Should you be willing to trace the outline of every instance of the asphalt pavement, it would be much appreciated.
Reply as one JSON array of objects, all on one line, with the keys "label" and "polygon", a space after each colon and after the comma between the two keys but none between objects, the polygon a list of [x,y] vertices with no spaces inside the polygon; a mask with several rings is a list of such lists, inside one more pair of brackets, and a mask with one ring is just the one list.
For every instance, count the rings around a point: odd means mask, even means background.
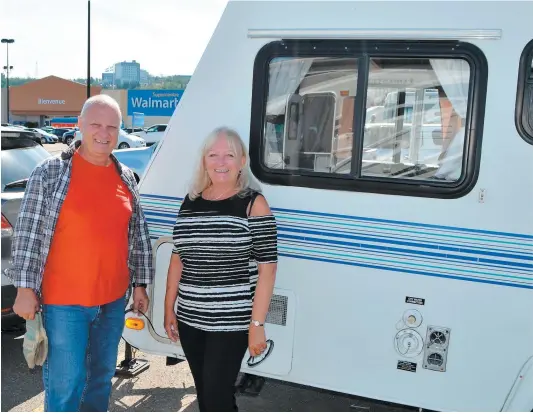
[{"label": "asphalt pavement", "polygon": [[53,144],[44,144],[43,146],[47,151],[53,155],[57,155],[67,148],[67,145],[65,144],[60,143],[57,143]]},{"label": "asphalt pavement", "polygon": [[[114,412],[123,411],[176,412],[181,411],[198,412],[194,383],[187,362],[182,362],[172,366],[166,366],[166,358],[158,356],[148,355],[138,352],[135,357],[149,360],[150,368],[133,378],[113,378],[113,386],[109,410]],[[258,397],[239,395],[237,399],[240,411],[251,412],[329,411],[340,412],[356,411],[365,412],[415,411],[411,408],[386,404],[272,380],[267,380]],[[2,333],[1,342],[1,411],[43,412],[44,397],[41,366],[29,371],[22,353],[23,331],[14,333]],[[121,342],[117,364],[124,358],[124,346]]]}]

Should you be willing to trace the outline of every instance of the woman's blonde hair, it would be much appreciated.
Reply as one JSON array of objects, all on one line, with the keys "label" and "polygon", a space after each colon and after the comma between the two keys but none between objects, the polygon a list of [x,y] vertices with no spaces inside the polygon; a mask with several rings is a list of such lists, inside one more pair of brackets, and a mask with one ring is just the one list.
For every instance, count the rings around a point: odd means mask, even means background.
[{"label": "woman's blonde hair", "polygon": [[209,134],[205,139],[201,147],[200,154],[188,195],[191,200],[193,200],[200,196],[202,192],[212,184],[212,182],[205,166],[205,157],[218,138],[225,137],[231,149],[235,152],[236,156],[245,158],[245,163],[240,172],[237,179],[238,196],[242,197],[249,193],[250,190],[254,190],[259,191],[259,186],[252,177],[249,167],[249,158],[247,149],[239,134],[233,129],[226,127],[218,127]]}]

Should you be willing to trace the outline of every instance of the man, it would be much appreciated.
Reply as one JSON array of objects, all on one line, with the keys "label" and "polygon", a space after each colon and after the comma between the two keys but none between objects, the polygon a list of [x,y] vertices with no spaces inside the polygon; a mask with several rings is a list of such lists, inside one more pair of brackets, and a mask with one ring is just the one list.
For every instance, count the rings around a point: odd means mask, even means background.
[{"label": "man", "polygon": [[[441,121],[442,149],[438,159],[439,163],[439,167],[435,174],[436,178],[454,181],[459,179],[462,171],[463,151],[465,133],[463,120],[458,113],[452,102],[448,97],[442,87],[438,87]],[[461,100],[457,99],[456,105],[460,104]]]},{"label": "man", "polygon": [[98,95],[86,100],[78,122],[83,139],[76,142],[58,157],[51,158],[41,163],[30,176],[16,225],[13,246],[13,266],[8,273],[18,291],[13,310],[22,318],[33,320],[42,305],[42,316],[48,340],[48,357],[43,366],[46,411],[107,411],[111,389],[111,380],[115,371],[119,342],[123,331],[127,292],[131,281],[133,288],[133,310],[146,312],[149,304],[145,286],[153,281],[152,251],[147,225],[140,204],[140,199],[134,174],[111,154],[117,143],[121,120],[120,109],[116,101],[105,95]]}]

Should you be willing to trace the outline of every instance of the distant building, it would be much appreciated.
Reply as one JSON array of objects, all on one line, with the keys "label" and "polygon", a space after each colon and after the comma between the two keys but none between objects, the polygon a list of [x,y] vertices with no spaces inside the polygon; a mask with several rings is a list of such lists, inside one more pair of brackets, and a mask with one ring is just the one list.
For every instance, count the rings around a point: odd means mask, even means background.
[{"label": "distant building", "polygon": [[149,81],[150,76],[148,72],[148,71],[140,69],[140,84],[143,85],[147,85]]},{"label": "distant building", "polygon": [[[77,125],[77,118],[87,97],[87,90],[86,85],[54,76],[48,76],[17,86],[10,86],[10,114],[9,118],[11,123],[24,125],[29,123],[41,126],[48,125],[66,127]],[[90,96],[102,93],[102,87],[94,85],[90,89]],[[1,105],[2,109],[6,108],[7,95],[2,90],[2,100]],[[7,110],[2,110],[2,122],[7,122]]]},{"label": "distant building", "polygon": [[102,74],[102,86],[106,87],[110,87],[114,85],[114,72],[105,72],[103,73]]},{"label": "distant building", "polygon": [[115,86],[120,88],[125,86],[132,87],[141,83],[141,75],[140,64],[134,60],[132,62],[128,62],[124,61],[114,65],[114,82]]},{"label": "distant building", "polygon": [[[86,85],[54,76],[39,79],[22,85],[10,87],[10,122],[17,124],[24,124],[31,123],[40,126],[50,125],[58,127],[71,127],[76,126],[82,106],[86,99],[87,91]],[[116,85],[105,88],[93,84],[91,88],[91,95],[104,94],[111,96],[119,104],[123,118],[124,126],[131,127],[133,122],[133,114],[138,113],[144,114],[144,126],[149,127],[161,124],[167,124],[170,120],[183,95],[185,88],[175,87],[171,89],[158,89],[154,87],[147,89],[124,89]],[[7,122],[6,102],[7,98],[6,88],[2,88],[0,106],[2,110],[2,123]],[[101,78],[111,80],[113,72],[106,70]],[[191,77],[187,76],[177,76],[180,82],[185,82]]]}]

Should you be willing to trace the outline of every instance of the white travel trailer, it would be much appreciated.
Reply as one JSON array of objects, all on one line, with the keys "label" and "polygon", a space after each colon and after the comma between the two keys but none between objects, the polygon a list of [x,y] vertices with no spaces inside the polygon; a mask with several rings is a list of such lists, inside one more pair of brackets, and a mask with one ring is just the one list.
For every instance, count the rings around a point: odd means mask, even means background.
[{"label": "white travel trailer", "polygon": [[[218,125],[235,127],[248,143],[252,170],[278,220],[280,258],[276,284],[266,327],[267,335],[276,345],[270,357],[252,369],[243,358],[242,372],[390,402],[442,411],[533,411],[533,45],[533,2],[234,1],[229,2],[139,186],[153,241],[156,273],[148,316],[152,322],[141,329],[124,329],[125,340],[144,352],[184,359],[181,346],[168,340],[163,327],[163,307],[173,225],[191,177],[202,139]],[[425,146],[424,124],[438,125],[430,144],[439,151],[436,157],[419,157]],[[382,105],[385,121],[373,117]],[[408,123],[405,110],[412,101]]]}]

